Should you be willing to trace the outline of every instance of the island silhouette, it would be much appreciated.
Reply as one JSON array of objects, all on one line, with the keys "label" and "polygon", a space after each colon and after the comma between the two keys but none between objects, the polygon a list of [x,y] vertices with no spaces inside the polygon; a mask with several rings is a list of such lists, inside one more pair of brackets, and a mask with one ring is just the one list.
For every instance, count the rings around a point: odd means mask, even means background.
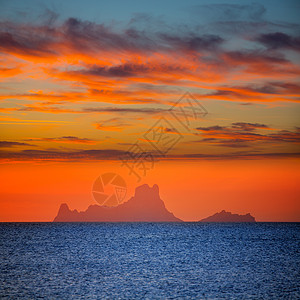
[{"label": "island silhouette", "polygon": [[249,213],[245,214],[246,215],[232,214],[231,212],[227,212],[224,210],[222,210],[222,211],[213,215],[203,219],[198,222],[256,222],[254,217]]},{"label": "island silhouette", "polygon": [[[91,205],[84,211],[78,212],[76,209],[71,211],[66,203],[61,204],[57,215],[52,222],[183,222],[183,221],[167,210],[163,201],[160,197],[158,185],[154,184],[152,188],[149,185],[145,184],[136,188],[134,196],[127,201],[116,207],[108,207],[96,205]],[[249,214],[244,215],[232,214],[233,213],[222,211],[202,220],[198,222],[255,222],[255,218]]]},{"label": "island silhouette", "polygon": [[155,184],[152,188],[145,184],[136,188],[135,195],[126,202],[116,207],[107,207],[96,205],[89,206],[87,210],[83,212],[79,212],[76,210],[70,210],[67,204],[63,204],[61,205],[57,215],[54,220],[54,222],[183,222],[179,218],[175,217],[172,213],[167,210],[164,203],[159,195],[159,187]]}]

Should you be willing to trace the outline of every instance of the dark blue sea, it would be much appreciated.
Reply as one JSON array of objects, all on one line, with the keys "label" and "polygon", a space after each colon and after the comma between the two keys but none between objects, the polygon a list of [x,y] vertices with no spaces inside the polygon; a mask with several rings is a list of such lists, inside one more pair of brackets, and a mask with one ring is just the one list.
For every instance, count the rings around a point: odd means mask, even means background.
[{"label": "dark blue sea", "polygon": [[300,299],[300,223],[237,223],[233,224],[173,223],[0,223],[0,298],[16,298],[35,299],[39,298],[62,299],[237,299]]}]

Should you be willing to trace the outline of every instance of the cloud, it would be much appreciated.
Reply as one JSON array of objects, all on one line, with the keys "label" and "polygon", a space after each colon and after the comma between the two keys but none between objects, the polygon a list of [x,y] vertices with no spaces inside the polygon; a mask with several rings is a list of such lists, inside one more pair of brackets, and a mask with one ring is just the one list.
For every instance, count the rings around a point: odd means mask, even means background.
[{"label": "cloud", "polygon": [[[132,104],[155,103],[159,103],[162,101],[155,99],[151,98],[152,95],[157,96],[158,92],[148,92],[147,95],[143,95],[143,91],[140,92],[138,97],[134,91],[119,90],[105,89],[100,90],[96,89],[89,89],[86,91],[77,92],[73,91],[63,91],[56,93],[44,93],[43,91],[37,92],[30,92],[22,94],[0,94],[0,99],[4,99],[6,100],[10,99],[35,100],[43,102],[43,106],[38,106],[28,105],[25,107],[19,109],[22,111],[33,111],[38,110],[49,109],[44,104],[63,104],[68,103],[89,101],[110,103],[119,104]],[[57,108],[57,110],[61,110],[61,108]]]},{"label": "cloud", "polygon": [[168,47],[175,49],[187,51],[215,50],[219,48],[224,41],[222,37],[216,35],[208,34],[201,35],[197,35],[193,33],[187,33],[186,32],[184,36],[180,36],[175,34],[164,33],[160,33],[159,36],[163,43],[167,43]]},{"label": "cloud", "polygon": [[139,33],[139,35],[127,31],[119,33],[114,31],[103,24],[98,24],[88,21],[84,21],[74,18],[69,18],[60,29],[71,47],[83,52],[90,51],[94,51],[97,49],[118,51],[148,51],[152,49],[152,41],[143,34]]},{"label": "cloud", "polygon": [[46,138],[48,137],[40,138],[36,138],[26,139],[26,141],[39,142],[49,142],[66,143],[70,143],[89,144],[95,144],[98,142],[96,141],[91,139],[85,138],[81,138],[74,136],[61,136],[63,137],[51,138]]},{"label": "cloud", "polygon": [[256,40],[261,43],[265,46],[270,49],[291,49],[296,51],[300,51],[300,36],[294,37],[285,33],[281,32],[277,32],[273,33],[261,34]]},{"label": "cloud", "polygon": [[[0,109],[5,112],[40,112],[52,114],[63,113],[130,113],[155,114],[160,109],[148,108],[85,108],[75,109],[73,103],[96,102],[112,105],[129,104],[168,104],[181,97],[182,90],[193,90],[198,98],[243,102],[249,105],[253,102],[284,101],[299,102],[299,85],[297,81],[300,67],[291,57],[286,50],[298,47],[298,38],[296,34],[284,33],[296,31],[291,24],[270,34],[270,23],[264,20],[265,8],[262,4],[224,5],[196,5],[192,10],[195,18],[188,24],[170,24],[152,16],[138,15],[126,25],[118,26],[81,20],[74,18],[60,21],[57,15],[46,11],[44,23],[34,22],[0,22],[0,43],[1,75],[2,79],[9,82],[8,88],[16,80],[31,82],[35,79],[48,83],[59,83],[51,93],[47,90],[39,92],[26,90],[27,85],[22,85],[16,90],[1,91],[0,99],[26,102],[21,106]],[[213,20],[203,26],[200,16]],[[231,27],[227,35],[219,27]],[[240,34],[239,27],[248,35]],[[29,105],[27,101],[36,101]],[[206,89],[206,93],[201,92]]]},{"label": "cloud", "polygon": [[125,128],[126,127],[132,126],[132,124],[126,123],[120,118],[113,118],[100,122],[95,123],[94,126],[97,129],[103,131],[123,131]]},{"label": "cloud", "polygon": [[94,22],[80,20],[76,18],[69,18],[62,25],[55,22],[48,23],[41,25],[20,24],[11,22],[0,22],[0,50],[6,53],[13,53],[17,55],[22,55],[26,57],[44,57],[61,56],[67,51],[71,51],[75,53],[95,54],[97,52],[132,53],[149,53],[155,51],[167,51],[171,49],[182,51],[212,50],[222,43],[223,39],[216,35],[200,34],[195,31],[189,31],[181,33],[168,34],[163,32],[154,33],[149,31],[141,31],[132,27],[121,30],[117,30],[104,24],[98,24]]},{"label": "cloud", "polygon": [[94,107],[96,108],[83,108],[83,112],[96,112],[103,113],[107,112],[116,113],[135,113],[152,114],[161,113],[165,111],[164,109],[154,108],[147,108],[143,107],[139,108],[138,107],[134,108],[122,107],[108,107],[98,108]]},{"label": "cloud", "polygon": [[237,62],[247,64],[265,64],[269,63],[276,64],[284,64],[288,62],[288,61],[282,54],[274,53],[270,53],[266,51],[258,50],[238,50],[236,51],[229,51],[224,53],[225,58],[229,59],[232,62]]},{"label": "cloud", "polygon": [[193,141],[195,143],[202,143],[202,142],[214,145],[236,148],[237,147],[247,147],[252,145],[257,142],[264,143],[287,143],[300,144],[300,132],[298,127],[294,131],[282,130],[272,133],[266,134],[262,133],[258,133],[257,130],[270,130],[271,128],[264,124],[256,123],[236,122],[229,126],[221,126],[199,127],[195,129],[201,133],[202,139]]},{"label": "cloud", "polygon": [[174,128],[164,128],[164,131],[168,133],[174,133],[178,134],[178,131]]},{"label": "cloud", "polygon": [[112,113],[145,114],[156,114],[165,112],[167,109],[160,108],[142,107],[91,107],[79,109],[59,108],[61,107],[50,105],[27,105],[22,107],[16,108],[4,108],[0,109],[0,111],[17,111],[34,112],[57,113],[76,113],[80,114],[91,113]]},{"label": "cloud", "polygon": [[54,47],[52,47],[54,43],[53,38],[55,35],[53,31],[51,32],[50,28],[45,28],[30,26],[24,26],[12,23],[6,22],[0,22],[0,50],[6,53],[12,53],[18,55],[44,57],[57,55],[57,52],[53,51]]},{"label": "cloud", "polygon": [[8,148],[18,146],[36,146],[31,144],[19,142],[5,141],[0,141],[0,148]]},{"label": "cloud", "polygon": [[268,81],[270,82],[256,83],[249,83],[248,85],[242,86],[243,85],[237,86],[231,85],[225,86],[221,86],[214,91],[210,93],[204,95],[198,94],[197,97],[200,98],[212,98],[217,100],[238,101],[246,100],[253,102],[239,103],[242,105],[250,105],[254,102],[282,101],[288,101],[299,102],[300,84],[292,82],[288,82]]},{"label": "cloud", "polygon": [[61,113],[82,113],[82,111],[78,110],[62,108],[56,106],[52,106],[38,105],[25,105],[25,106],[17,108],[7,108],[7,111],[11,110],[14,111],[34,112],[40,112],[56,114]]},{"label": "cloud", "polygon": [[[126,151],[115,149],[104,149],[102,150],[96,149],[90,150],[68,151],[50,150],[24,150],[16,152],[0,151],[0,159],[5,162],[16,161],[87,161],[114,160],[118,160],[122,157],[128,157],[128,151]],[[163,158],[159,157],[159,159],[176,159],[180,160],[193,159],[218,160],[247,159],[281,158],[296,157],[300,156],[300,152],[284,152],[272,153],[268,152],[264,153],[255,153],[247,151],[239,152],[223,154],[213,154],[191,153],[187,154],[185,153],[181,154],[167,155]]]},{"label": "cloud", "polygon": [[239,103],[239,105],[246,106],[254,105],[252,104],[254,103],[246,102],[244,103]]},{"label": "cloud", "polygon": [[66,161],[89,160],[116,160],[122,155],[126,154],[126,152],[121,150],[113,149],[106,149],[100,150],[96,149],[94,150],[67,151],[51,150],[53,151],[47,150],[24,150],[16,152],[0,151],[0,158],[8,160],[50,160],[59,161],[61,160]]},{"label": "cloud", "polygon": [[55,44],[58,45],[61,43],[61,34],[59,34],[58,28],[54,29],[45,25],[38,26],[38,25],[21,24],[10,22],[0,22],[0,50],[5,53],[9,53],[14,54],[18,56],[23,56],[29,59],[31,57],[46,57],[55,56],[59,55],[59,47],[54,47]]},{"label": "cloud", "polygon": [[187,69],[183,66],[169,65],[163,64],[165,63],[154,65],[156,64],[147,64],[139,63],[141,64],[131,63],[126,63],[113,66],[87,66],[85,69],[73,71],[68,73],[87,75],[90,75],[102,77],[127,77],[140,76],[144,77],[145,75],[157,72],[164,73],[171,72],[175,72]]},{"label": "cloud", "polygon": [[274,153],[270,152],[262,153],[255,153],[247,151],[242,151],[244,152],[238,151],[240,152],[225,154],[208,154],[194,153],[190,154],[174,155],[169,155],[168,158],[171,159],[189,159],[196,160],[194,159],[216,160],[222,160],[243,159],[268,159],[289,158],[299,158],[300,156],[300,152],[280,152]]},{"label": "cloud", "polygon": [[211,132],[220,131],[226,129],[226,127],[220,126],[218,125],[214,125],[216,126],[205,127],[201,127],[195,128],[200,131]]},{"label": "cloud", "polygon": [[233,128],[245,131],[253,131],[257,129],[269,129],[269,127],[268,126],[264,124],[254,123],[236,122],[237,123],[232,123],[232,128]]},{"label": "cloud", "polygon": [[288,142],[300,144],[300,133],[299,128],[296,128],[296,131],[292,132],[293,131],[284,130],[278,131],[280,132],[270,134],[269,137],[272,139],[270,140],[281,142]]}]

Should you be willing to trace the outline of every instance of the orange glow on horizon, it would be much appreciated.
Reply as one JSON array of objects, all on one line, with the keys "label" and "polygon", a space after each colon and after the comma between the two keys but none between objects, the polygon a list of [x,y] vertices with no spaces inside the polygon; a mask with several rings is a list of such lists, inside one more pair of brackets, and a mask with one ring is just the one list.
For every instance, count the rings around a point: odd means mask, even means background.
[{"label": "orange glow on horizon", "polygon": [[135,187],[145,183],[151,185],[158,184],[160,189],[160,197],[164,200],[166,207],[178,217],[186,221],[196,221],[213,214],[223,209],[242,214],[250,212],[259,221],[299,221],[300,205],[298,199],[300,192],[298,183],[300,178],[299,167],[300,163],[299,159],[284,159],[270,160],[249,160],[197,161],[161,161],[138,183],[135,177],[128,175],[128,170],[124,167],[120,167],[120,162],[68,163],[21,163],[13,165],[2,165],[2,174],[5,178],[6,183],[1,192],[1,208],[0,221],[52,221],[61,203],[67,203],[71,209],[84,210],[91,204],[96,204],[91,195],[91,188],[94,181],[98,176],[106,172],[117,172],[126,180],[128,187],[127,200],[134,194]]}]

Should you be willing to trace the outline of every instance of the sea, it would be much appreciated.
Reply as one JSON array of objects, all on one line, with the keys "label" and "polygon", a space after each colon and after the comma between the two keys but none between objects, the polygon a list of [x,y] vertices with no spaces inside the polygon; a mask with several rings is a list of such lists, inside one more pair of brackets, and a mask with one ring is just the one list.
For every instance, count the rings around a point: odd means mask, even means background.
[{"label": "sea", "polygon": [[0,299],[181,299],[300,299],[300,223],[0,223]]}]

